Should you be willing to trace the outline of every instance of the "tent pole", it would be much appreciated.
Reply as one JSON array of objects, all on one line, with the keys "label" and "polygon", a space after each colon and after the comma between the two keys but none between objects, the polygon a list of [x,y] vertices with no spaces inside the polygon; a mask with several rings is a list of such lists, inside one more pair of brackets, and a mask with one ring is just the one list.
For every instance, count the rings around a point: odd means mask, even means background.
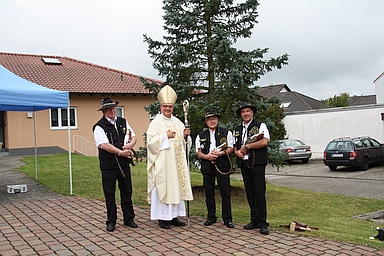
[{"label": "tent pole", "polygon": [[70,179],[70,194],[71,196],[73,192],[72,183],[72,166],[71,149],[70,131],[70,101],[68,97],[67,119],[68,117],[68,147],[69,161]]},{"label": "tent pole", "polygon": [[37,156],[37,152],[36,135],[36,111],[33,111],[34,123],[34,143],[35,159],[35,165],[36,181],[38,178],[38,169]]}]

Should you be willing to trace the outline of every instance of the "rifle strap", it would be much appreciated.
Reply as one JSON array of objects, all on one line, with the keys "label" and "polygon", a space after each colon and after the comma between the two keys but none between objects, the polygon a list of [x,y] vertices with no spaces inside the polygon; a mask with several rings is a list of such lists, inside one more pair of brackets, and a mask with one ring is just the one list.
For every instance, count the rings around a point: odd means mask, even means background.
[{"label": "rifle strap", "polygon": [[[116,155],[115,154],[115,158],[121,173],[123,178],[127,177],[126,176],[124,172],[121,167],[120,163],[118,159],[118,156]],[[112,138],[112,134],[110,134],[111,143],[113,141]]]},{"label": "rifle strap", "polygon": [[247,162],[247,167],[250,169],[254,167],[256,159],[256,154],[252,151],[254,150],[249,150],[250,154],[249,152],[249,158]]},{"label": "rifle strap", "polygon": [[218,168],[216,163],[215,162],[215,167],[218,172],[223,175],[227,175],[232,172],[232,162],[230,157],[229,154],[226,154],[230,163],[230,168],[228,172],[223,172],[218,169],[220,168]]},{"label": "rifle strap", "polygon": [[139,161],[138,155],[136,151],[133,149],[132,150],[133,155],[134,154],[135,160],[134,162],[132,158],[131,163],[133,166],[137,166]]}]

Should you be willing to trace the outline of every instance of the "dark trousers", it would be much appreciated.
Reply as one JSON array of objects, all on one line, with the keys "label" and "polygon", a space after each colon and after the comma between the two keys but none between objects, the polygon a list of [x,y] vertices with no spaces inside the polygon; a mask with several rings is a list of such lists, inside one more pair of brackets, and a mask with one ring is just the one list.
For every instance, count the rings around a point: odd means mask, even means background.
[{"label": "dark trousers", "polygon": [[121,208],[123,213],[123,217],[124,223],[131,219],[135,217],[133,208],[132,199],[132,185],[130,167],[128,166],[122,166],[126,177],[124,179],[119,168],[111,169],[101,170],[102,174],[102,184],[105,198],[106,202],[107,214],[107,220],[106,224],[112,223],[116,225],[117,215],[117,211],[115,195],[116,189],[116,180],[118,181],[118,185],[120,192],[121,204]]},{"label": "dark trousers", "polygon": [[217,179],[218,186],[221,194],[222,202],[222,218],[225,223],[232,221],[231,205],[230,196],[230,179],[229,175],[225,175],[218,173],[214,166],[211,163],[210,174],[203,174],[203,183],[205,190],[206,200],[206,204],[208,212],[208,219],[213,221],[217,221],[216,213],[215,190],[215,179]]},{"label": "dark trousers", "polygon": [[262,227],[268,227],[269,225],[266,220],[267,214],[266,201],[265,192],[266,194],[266,189],[265,172],[266,164],[260,165],[255,165],[251,168],[248,168],[247,163],[249,161],[242,161],[241,170],[247,198],[248,202],[251,212],[251,222],[255,223]]}]

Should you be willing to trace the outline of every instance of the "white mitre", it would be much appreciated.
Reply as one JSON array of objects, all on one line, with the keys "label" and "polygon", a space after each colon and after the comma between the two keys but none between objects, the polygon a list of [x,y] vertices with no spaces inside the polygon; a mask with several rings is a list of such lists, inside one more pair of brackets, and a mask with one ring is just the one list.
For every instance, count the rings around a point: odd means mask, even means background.
[{"label": "white mitre", "polygon": [[173,89],[173,88],[168,85],[165,85],[160,91],[157,97],[160,104],[161,105],[166,104],[170,104],[174,105],[177,99],[177,97],[176,93]]}]

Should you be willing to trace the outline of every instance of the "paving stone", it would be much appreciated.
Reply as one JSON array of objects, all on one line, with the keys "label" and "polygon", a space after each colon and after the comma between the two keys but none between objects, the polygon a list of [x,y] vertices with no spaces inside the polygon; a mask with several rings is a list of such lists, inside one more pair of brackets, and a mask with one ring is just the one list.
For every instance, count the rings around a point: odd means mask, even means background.
[{"label": "paving stone", "polygon": [[[243,229],[243,224],[237,224],[234,229],[228,230],[220,223],[207,227],[203,226],[204,219],[199,217],[191,217],[191,227],[173,227],[169,230],[164,230],[159,227],[157,222],[149,220],[149,210],[145,208],[134,207],[139,228],[133,230],[125,227],[120,220],[114,232],[106,232],[105,227],[105,203],[98,201],[75,197],[61,196],[41,186],[15,169],[22,164],[17,157],[0,157],[0,186],[5,189],[0,191],[0,256],[13,255],[143,255],[248,255],[384,255],[384,251],[373,248],[341,243],[276,231],[267,236],[260,235],[256,232],[250,232]],[[28,193],[6,194],[6,185],[11,181],[15,184],[28,184]],[[123,215],[118,205],[118,217]]]}]

